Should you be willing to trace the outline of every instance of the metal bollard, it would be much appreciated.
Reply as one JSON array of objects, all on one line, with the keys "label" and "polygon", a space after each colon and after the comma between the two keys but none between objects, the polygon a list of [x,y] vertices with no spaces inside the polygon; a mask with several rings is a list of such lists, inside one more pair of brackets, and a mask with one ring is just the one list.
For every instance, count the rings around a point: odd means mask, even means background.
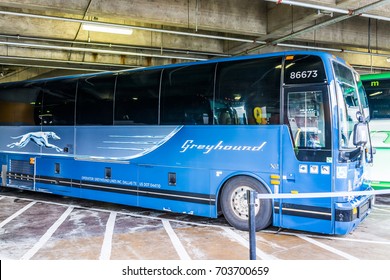
[{"label": "metal bollard", "polygon": [[249,220],[248,218],[249,226],[249,230],[250,260],[256,260],[256,234],[255,213],[255,194],[256,192],[252,190],[248,190],[247,193],[248,202],[248,206]]}]

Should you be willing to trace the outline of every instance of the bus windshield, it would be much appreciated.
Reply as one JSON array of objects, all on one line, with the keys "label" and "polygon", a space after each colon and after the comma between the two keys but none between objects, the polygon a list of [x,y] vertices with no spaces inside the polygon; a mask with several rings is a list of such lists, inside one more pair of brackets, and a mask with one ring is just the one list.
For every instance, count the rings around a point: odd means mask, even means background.
[{"label": "bus windshield", "polygon": [[357,80],[352,70],[338,63],[334,62],[333,65],[335,72],[337,85],[336,83],[337,92],[340,127],[340,148],[355,148],[352,139],[352,135],[355,124],[359,122],[357,115],[361,110],[360,104],[363,104],[363,107],[368,108],[364,91],[363,86],[357,87]]}]

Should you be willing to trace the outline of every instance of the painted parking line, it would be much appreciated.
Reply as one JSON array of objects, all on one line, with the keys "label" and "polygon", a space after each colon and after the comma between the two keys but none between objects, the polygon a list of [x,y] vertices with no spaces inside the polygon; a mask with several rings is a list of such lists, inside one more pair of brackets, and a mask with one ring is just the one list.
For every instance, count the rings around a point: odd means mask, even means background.
[{"label": "painted parking line", "polygon": [[297,234],[296,236],[304,240],[321,248],[331,252],[332,253],[340,256],[348,260],[359,260],[359,259],[349,254],[339,250],[335,248],[328,245],[326,245],[307,236],[301,234]]},{"label": "painted parking line", "polygon": [[[223,230],[231,237],[243,246],[249,250],[250,246],[249,245],[249,241],[244,238],[240,235],[233,231],[231,228],[223,227]],[[278,260],[278,258],[272,255],[270,255],[264,252],[258,248],[256,248],[256,254],[260,259],[265,260]]]},{"label": "painted parking line", "polygon": [[19,210],[9,217],[2,222],[0,224],[0,228],[4,227],[5,225],[14,219],[19,216],[24,212],[27,210],[37,202],[33,201],[21,209]]},{"label": "painted parking line", "polygon": [[[116,217],[118,214],[132,217],[136,217],[144,219],[145,223],[149,220],[155,220],[158,224],[161,220],[162,226],[169,237],[173,245],[171,248],[172,252],[176,251],[180,259],[191,259],[191,255],[189,255],[187,249],[183,246],[183,242],[180,238],[180,234],[178,235],[172,227],[172,222],[204,227],[210,227],[224,230],[231,239],[236,241],[245,248],[249,249],[249,243],[245,236],[241,235],[229,227],[212,224],[207,224],[195,222],[178,220],[171,218],[162,219],[161,217],[144,215],[137,212],[113,211],[107,209],[96,207],[88,207],[55,202],[36,200],[25,198],[13,197],[20,200],[31,201],[30,203],[9,217],[0,224],[3,226],[10,222],[36,203],[40,202],[47,205],[56,205],[84,209],[92,211],[107,213],[109,217],[103,230],[99,244],[103,246],[98,246],[97,257],[101,259],[110,259],[113,250],[112,245],[113,233],[116,221]],[[390,242],[385,240],[373,240],[328,236],[324,237],[320,235],[302,233],[302,234],[283,231],[277,234],[285,234],[295,236],[329,252],[334,253],[346,259],[359,259],[354,256],[339,250],[328,245],[323,242],[317,240],[322,238],[343,241],[390,245]],[[256,247],[256,253],[259,259],[276,259],[278,258],[264,252]],[[374,210],[376,215],[384,215],[390,208],[379,206],[375,206]],[[36,252],[29,257],[27,253],[21,258],[32,258]],[[0,198],[12,198],[9,196],[1,196]],[[271,231],[265,230],[264,232],[276,233],[275,231]],[[39,242],[33,246],[38,246]]]},{"label": "painted parking line", "polygon": [[111,255],[112,245],[112,240],[114,229],[117,213],[112,211],[110,214],[109,218],[106,225],[106,229],[105,233],[102,247],[99,259],[102,260],[109,260]]},{"label": "painted parking line", "polygon": [[42,248],[54,233],[60,226],[74,209],[73,207],[68,207],[67,209],[60,217],[47,231],[32,248],[21,257],[21,260],[28,260],[32,258],[39,250],[41,248]]},{"label": "painted parking line", "polygon": [[378,214],[377,211],[380,212],[388,214],[390,213],[390,207],[388,208],[377,208],[376,206],[375,211],[376,212],[372,212],[369,214]]},{"label": "painted parking line", "polygon": [[189,255],[185,249],[183,245],[171,226],[169,221],[165,219],[161,219],[161,220],[166,231],[173,245],[181,260],[191,260],[191,259]]},{"label": "painted parking line", "polygon": [[291,232],[286,232],[270,230],[262,230],[261,232],[273,234],[284,235],[295,236],[302,235],[300,236],[305,236],[309,238],[322,239],[330,240],[343,241],[353,242],[364,243],[368,243],[384,245],[390,245],[390,241],[371,240],[363,239],[350,238],[340,237],[329,235],[324,236],[311,234],[299,234]]}]

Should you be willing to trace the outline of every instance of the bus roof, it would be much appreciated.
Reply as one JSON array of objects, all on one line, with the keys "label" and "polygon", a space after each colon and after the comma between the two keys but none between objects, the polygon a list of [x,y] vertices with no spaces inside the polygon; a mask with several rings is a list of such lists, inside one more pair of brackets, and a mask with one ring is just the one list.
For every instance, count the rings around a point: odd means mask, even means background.
[{"label": "bus roof", "polygon": [[241,60],[257,58],[268,57],[282,56],[291,55],[316,55],[322,57],[323,59],[332,57],[333,59],[337,60],[342,63],[346,63],[347,62],[343,59],[322,51],[303,51],[296,50],[292,51],[288,51],[278,52],[259,54],[239,56],[235,56],[226,58],[219,58],[201,61],[193,62],[188,62],[173,64],[169,64],[146,67],[142,67],[133,69],[129,69],[114,71],[104,71],[96,73],[76,74],[75,75],[61,76],[46,78],[26,80],[11,82],[0,83],[0,85],[16,85],[20,83],[39,83],[48,81],[52,81],[66,79],[72,79],[82,77],[93,77],[108,74],[122,73],[133,72],[143,70],[148,70],[168,68],[173,67],[188,66],[196,64],[201,64],[216,63],[220,62]]}]

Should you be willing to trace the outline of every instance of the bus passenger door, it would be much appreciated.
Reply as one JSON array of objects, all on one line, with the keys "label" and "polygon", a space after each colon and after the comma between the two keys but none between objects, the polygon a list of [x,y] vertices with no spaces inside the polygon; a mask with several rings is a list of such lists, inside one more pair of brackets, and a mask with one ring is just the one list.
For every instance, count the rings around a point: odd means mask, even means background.
[{"label": "bus passenger door", "polygon": [[332,202],[330,198],[293,198],[294,194],[304,193],[331,192],[331,142],[329,104],[326,85],[308,87],[298,86],[284,87],[284,123],[282,137],[282,177],[280,189],[281,193],[291,194],[292,198],[276,200],[274,213],[278,213],[280,227],[311,231],[313,230],[325,233],[332,233],[333,227],[331,222],[332,214]]}]

